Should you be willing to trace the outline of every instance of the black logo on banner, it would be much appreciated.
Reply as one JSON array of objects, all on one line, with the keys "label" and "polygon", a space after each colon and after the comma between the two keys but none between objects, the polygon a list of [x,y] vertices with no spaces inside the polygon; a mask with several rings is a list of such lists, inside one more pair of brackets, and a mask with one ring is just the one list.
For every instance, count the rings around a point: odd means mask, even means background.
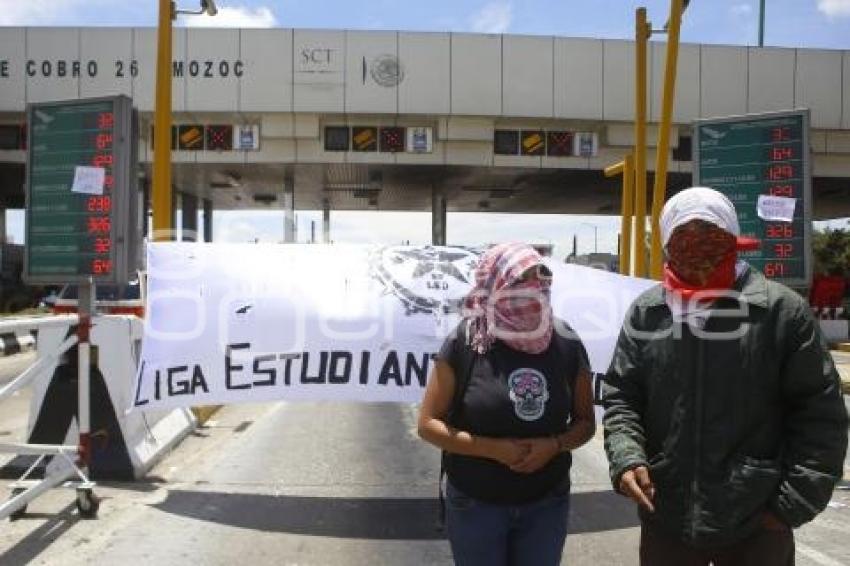
[{"label": "black logo on banner", "polygon": [[470,249],[457,247],[437,248],[430,246],[419,247],[401,246],[391,246],[377,249],[371,256],[369,262],[372,276],[384,286],[385,292],[398,298],[404,306],[407,315],[424,314],[447,314],[459,312],[463,300],[471,288],[473,281],[473,270],[478,261],[478,252]]}]

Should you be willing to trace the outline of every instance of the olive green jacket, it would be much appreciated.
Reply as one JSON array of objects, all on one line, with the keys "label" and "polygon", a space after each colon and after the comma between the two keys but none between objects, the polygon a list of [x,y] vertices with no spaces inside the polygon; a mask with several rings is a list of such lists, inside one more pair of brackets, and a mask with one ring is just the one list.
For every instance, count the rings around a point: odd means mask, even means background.
[{"label": "olive green jacket", "polygon": [[837,481],[841,479],[848,438],[848,419],[835,366],[808,304],[796,293],[751,268],[735,283],[740,295],[717,300],[703,326],[674,322],[660,284],[641,295],[630,308],[603,386],[605,445],[615,490],[624,471],[646,464],[656,489],[654,514],[641,510],[641,519],[696,547],[721,546],[739,541],[757,530],[763,511],[769,510],[794,528],[814,518],[827,504]]}]

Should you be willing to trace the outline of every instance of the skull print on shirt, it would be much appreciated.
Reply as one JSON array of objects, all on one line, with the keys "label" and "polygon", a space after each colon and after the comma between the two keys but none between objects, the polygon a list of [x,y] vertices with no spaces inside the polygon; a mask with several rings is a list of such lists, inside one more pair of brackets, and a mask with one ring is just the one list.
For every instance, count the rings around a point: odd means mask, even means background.
[{"label": "skull print on shirt", "polygon": [[545,405],[549,398],[548,384],[546,378],[540,371],[530,368],[520,368],[513,371],[508,377],[508,384],[509,396],[514,405],[515,414],[523,421],[536,421],[544,415]]}]

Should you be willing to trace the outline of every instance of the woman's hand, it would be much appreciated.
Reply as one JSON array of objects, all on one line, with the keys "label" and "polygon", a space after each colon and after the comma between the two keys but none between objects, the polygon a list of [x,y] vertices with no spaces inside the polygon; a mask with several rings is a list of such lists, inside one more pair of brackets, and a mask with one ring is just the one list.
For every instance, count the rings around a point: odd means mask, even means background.
[{"label": "woman's hand", "polygon": [[542,437],[538,438],[524,439],[517,441],[526,451],[524,458],[510,466],[512,471],[520,473],[532,473],[537,471],[543,467],[554,457],[559,453],[558,441],[552,437]]},{"label": "woman's hand", "polygon": [[477,437],[475,442],[484,443],[484,456],[494,460],[508,467],[511,467],[524,460],[528,453],[529,449],[523,441],[513,439],[495,438],[485,438]]}]

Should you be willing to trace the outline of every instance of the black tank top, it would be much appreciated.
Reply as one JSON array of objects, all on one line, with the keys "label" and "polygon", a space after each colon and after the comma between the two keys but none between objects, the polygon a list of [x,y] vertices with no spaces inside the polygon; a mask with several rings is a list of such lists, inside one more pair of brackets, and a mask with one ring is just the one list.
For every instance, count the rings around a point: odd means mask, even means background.
[{"label": "black tank top", "polygon": [[[580,370],[589,366],[585,349],[577,335],[563,321],[558,321],[548,349],[540,354],[530,354],[515,350],[498,340],[484,355],[475,354],[467,343],[464,322],[444,342],[438,357],[454,369],[458,385],[466,378],[460,372],[469,372],[465,393],[451,419],[452,426],[478,436],[524,438],[549,436],[562,433],[566,430],[570,417],[576,376]],[[570,453],[560,453],[539,471],[529,474],[516,473],[494,460],[451,454],[446,455],[445,465],[448,478],[457,489],[474,498],[497,504],[521,504],[537,500],[558,487],[569,487]]]}]

